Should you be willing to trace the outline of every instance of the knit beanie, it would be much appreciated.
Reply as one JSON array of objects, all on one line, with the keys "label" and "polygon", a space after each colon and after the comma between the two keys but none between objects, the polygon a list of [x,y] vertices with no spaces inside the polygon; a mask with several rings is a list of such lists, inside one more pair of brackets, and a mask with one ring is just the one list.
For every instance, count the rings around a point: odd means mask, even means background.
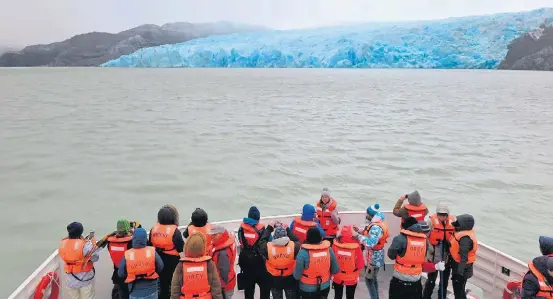
[{"label": "knit beanie", "polygon": [[206,241],[204,237],[201,233],[194,233],[193,235],[189,236],[185,244],[185,248],[184,249],[186,258],[187,257],[196,258],[205,255],[206,247]]},{"label": "knit beanie", "polygon": [[330,192],[328,188],[323,188],[321,193],[321,197],[325,197],[323,196],[330,197],[330,195],[331,197]]},{"label": "knit beanie", "polygon": [[276,227],[273,233],[273,237],[274,239],[278,239],[283,237],[287,237],[287,233],[285,229],[281,227]]},{"label": "knit beanie", "polygon": [[83,233],[84,229],[82,224],[78,222],[72,222],[67,226],[67,230],[69,238],[73,238],[73,239],[81,237]]},{"label": "knit beanie", "polygon": [[408,195],[407,199],[410,205],[418,206],[422,203],[422,199],[418,191],[415,190],[409,194]]},{"label": "knit beanie", "polygon": [[380,207],[378,203],[375,204],[370,206],[366,209],[367,214],[373,215],[372,216],[376,215],[376,213],[380,211],[379,210]]},{"label": "knit beanie", "polygon": [[430,227],[426,221],[422,221],[418,222],[421,227],[422,231],[422,232],[426,234],[430,232]]},{"label": "knit beanie", "polygon": [[128,220],[124,219],[119,219],[117,222],[117,233],[120,235],[124,235],[129,233],[130,231],[130,223]]},{"label": "knit beanie", "polygon": [[418,221],[413,217],[408,217],[404,219],[404,221],[401,226],[402,226],[403,229],[407,229],[412,226],[418,223]]},{"label": "knit beanie", "polygon": [[310,244],[319,244],[321,241],[322,243],[322,236],[318,228],[319,227],[310,227],[307,232],[306,235],[306,239],[305,243]]},{"label": "knit beanie", "polygon": [[248,218],[255,219],[253,220],[259,221],[260,219],[260,213],[259,209],[255,206],[251,206],[248,213]]}]

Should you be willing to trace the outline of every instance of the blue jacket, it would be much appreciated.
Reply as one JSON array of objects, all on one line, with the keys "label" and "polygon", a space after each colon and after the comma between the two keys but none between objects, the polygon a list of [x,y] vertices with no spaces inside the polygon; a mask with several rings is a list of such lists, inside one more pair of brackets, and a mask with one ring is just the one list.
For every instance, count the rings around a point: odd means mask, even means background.
[{"label": "blue jacket", "polygon": [[[317,219],[315,219],[316,212],[315,207],[309,204],[305,204],[302,210],[301,219],[305,221],[315,221],[320,232],[322,237],[325,238],[325,233],[322,227]],[[292,221],[289,226],[293,231],[294,227],[295,221]]]},{"label": "blue jacket", "polygon": [[[379,268],[384,266],[384,261],[385,255],[384,249],[378,250],[374,250],[372,249],[379,241],[383,234],[383,230],[377,225],[373,225],[369,231],[369,235],[367,236],[359,235],[358,238],[359,242],[367,248],[367,250],[372,250],[372,254],[370,255],[372,258],[369,263]],[[377,212],[372,219],[372,223],[376,223],[383,222],[385,218],[384,214],[380,212]]]},{"label": "blue jacket", "polygon": [[[299,281],[301,278],[305,269],[309,268],[309,254],[306,249],[302,248],[299,252],[296,258],[296,265],[293,274],[294,278]],[[335,274],[339,272],[339,266],[335,255],[333,251],[329,247],[330,259],[330,270],[331,274]],[[317,285],[310,285],[299,282],[299,287],[302,291],[307,292],[317,292]],[[331,279],[322,282],[321,286],[321,290],[324,290],[330,287]]]},{"label": "blue jacket", "polygon": [[[146,297],[151,295],[158,291],[158,279],[155,280],[138,280],[134,282],[134,288],[131,294],[136,297]],[[134,233],[132,241],[134,249],[142,248],[146,247],[148,239],[146,231],[142,228],[137,228]],[[118,268],[118,273],[119,277],[123,278],[127,277],[126,260],[124,256]],[[156,271],[159,275],[163,269],[164,265],[162,260],[156,251],[155,256]],[[129,290],[132,290],[133,283],[128,284]]]}]

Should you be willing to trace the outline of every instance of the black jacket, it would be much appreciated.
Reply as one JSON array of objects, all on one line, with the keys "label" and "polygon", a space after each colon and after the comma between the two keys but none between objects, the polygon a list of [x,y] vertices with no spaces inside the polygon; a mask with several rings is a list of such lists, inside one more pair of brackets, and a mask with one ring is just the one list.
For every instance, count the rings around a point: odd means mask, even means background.
[{"label": "black jacket", "polygon": [[[467,280],[473,276],[473,265],[468,263],[468,253],[472,250],[474,245],[472,239],[466,235],[459,240],[459,248],[460,262],[458,263],[452,259],[451,263],[452,267],[452,275],[457,275],[465,277]],[[457,216],[457,221],[455,221],[460,225],[454,229],[457,231],[468,231],[474,228],[475,221],[473,215],[464,214]]]},{"label": "black jacket", "polygon": [[[271,234],[274,230],[273,226],[268,225],[264,231],[259,241],[259,251],[265,261],[268,260],[268,249],[267,245],[269,241]],[[292,288],[296,286],[296,281],[292,275],[285,277],[275,277],[269,274],[269,280],[270,278],[273,287],[279,288],[281,287],[287,289]],[[294,258],[296,258],[298,253],[301,248],[301,244],[299,239],[295,235],[290,228],[286,229],[287,234],[287,238],[290,242],[294,242]],[[282,238],[277,240],[284,239]]]},{"label": "black jacket", "polygon": [[[522,299],[530,299],[541,298],[536,296],[540,289],[537,277],[533,273],[529,271],[523,278],[521,294]],[[532,262],[539,272],[544,275],[549,284],[553,286],[553,276],[550,275],[547,269],[546,264],[548,259],[553,259],[552,257],[544,256],[539,256],[541,257],[534,258]]]}]

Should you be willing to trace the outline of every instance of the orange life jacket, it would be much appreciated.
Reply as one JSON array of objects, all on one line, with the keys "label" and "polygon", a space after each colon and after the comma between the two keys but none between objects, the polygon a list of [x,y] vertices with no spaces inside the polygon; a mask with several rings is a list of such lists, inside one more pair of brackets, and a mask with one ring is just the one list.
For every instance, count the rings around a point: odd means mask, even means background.
[{"label": "orange life jacket", "polygon": [[84,246],[88,241],[83,238],[74,239],[65,238],[61,240],[59,248],[59,252],[60,258],[65,262],[64,269],[65,273],[70,273],[75,274],[79,273],[92,271],[94,269],[93,264],[89,259],[90,258],[83,255],[83,250]]},{"label": "orange life jacket", "polygon": [[240,241],[243,248],[250,248],[254,246],[257,242],[261,236],[261,231],[263,230],[264,226],[263,224],[259,223],[254,226],[252,226],[243,222],[241,223],[242,233],[242,237]]},{"label": "orange life jacket", "polygon": [[273,276],[278,277],[284,277],[292,275],[296,264],[294,253],[295,253],[295,243],[290,240],[286,246],[278,246],[271,242],[267,243],[268,257],[266,264],[267,271]]},{"label": "orange life jacket", "polygon": [[227,254],[229,260],[230,268],[227,279],[228,282],[226,284],[221,278],[221,283],[224,290],[227,291],[233,290],[236,285],[236,273],[234,267],[236,256],[236,243],[234,237],[226,233],[218,240],[217,244],[214,244],[213,253],[213,260],[216,265],[218,264],[218,254],[214,254],[220,251],[226,251],[223,253]]},{"label": "orange life jacket", "polygon": [[129,244],[132,240],[132,236],[119,237],[115,236],[111,236],[107,239],[108,243],[108,251],[113,262],[115,267],[118,268],[123,257],[125,253],[129,248]]},{"label": "orange life jacket", "polygon": [[528,265],[529,271],[535,275],[538,281],[540,287],[539,292],[534,296],[537,298],[553,298],[553,286],[548,283],[545,277],[535,266],[533,262],[530,262]]},{"label": "orange life jacket", "polygon": [[156,255],[155,257],[156,252],[155,247],[151,246],[147,246],[143,248],[129,249],[124,253],[126,262],[127,277],[124,283],[130,283],[140,279],[146,279],[151,280],[156,279],[160,276],[156,272]]},{"label": "orange life jacket", "polygon": [[372,223],[367,226],[363,233],[363,235],[368,236],[370,231],[371,227],[375,225],[380,227],[382,231],[382,234],[378,242],[372,249],[373,250],[379,250],[383,249],[390,235],[387,224],[383,221],[376,223]]},{"label": "orange life jacket", "polygon": [[213,235],[210,234],[211,230],[211,225],[212,224],[208,223],[205,226],[201,227],[197,227],[193,225],[190,225],[187,227],[188,231],[188,235],[190,236],[195,233],[199,233],[203,235],[205,240],[206,240],[206,250],[205,254],[211,255],[213,247],[212,240]]},{"label": "orange life jacket", "polygon": [[294,220],[294,227],[293,231],[296,236],[300,241],[300,243],[304,243],[306,239],[308,229],[317,225],[315,221],[305,221],[300,218],[302,217],[296,217]]},{"label": "orange life jacket", "polygon": [[453,234],[455,230],[454,226],[452,224],[456,219],[453,215],[448,216],[445,227],[443,224],[438,218],[438,214],[433,214],[430,218],[432,225],[433,229],[430,234],[429,239],[430,244],[434,246],[438,245],[441,241],[445,240],[449,240]]},{"label": "orange life jacket", "polygon": [[[419,222],[424,221],[425,215],[425,211],[427,210],[427,206],[423,203],[422,202],[419,206],[415,206],[408,203],[407,203],[402,206],[407,210],[407,212],[409,217],[413,217]],[[402,216],[401,223],[405,222],[404,221],[404,218]]]},{"label": "orange life jacket", "polygon": [[316,212],[322,228],[326,235],[327,236],[336,236],[339,229],[337,224],[332,221],[331,214],[336,208],[337,204],[336,200],[332,199],[329,206],[323,211],[320,201],[317,203]]},{"label": "orange life jacket", "polygon": [[207,255],[199,258],[193,258],[187,257],[181,258],[182,266],[182,279],[183,277],[180,299],[192,298],[197,299],[212,299],[211,288],[209,282],[207,264],[211,257]]},{"label": "orange life jacket", "polygon": [[407,237],[407,244],[405,253],[403,257],[398,255],[395,260],[394,270],[401,274],[410,275],[414,276],[422,274],[422,264],[426,261],[427,241],[426,235],[422,233],[418,233],[407,230],[402,229],[401,232],[403,234]]},{"label": "orange life jacket", "polygon": [[178,228],[176,225],[163,225],[156,223],[153,227],[151,231],[151,235],[150,237],[152,245],[157,249],[162,251],[164,253],[170,255],[179,256],[179,253],[177,251],[173,242],[173,236],[175,232]]},{"label": "orange life jacket", "polygon": [[452,259],[458,263],[462,260],[459,251],[460,248],[459,243],[460,239],[467,236],[471,239],[473,243],[473,247],[471,251],[469,251],[468,256],[468,264],[474,263],[476,259],[476,253],[478,248],[478,244],[476,236],[474,230],[467,231],[459,231],[454,233],[450,240],[450,252]]},{"label": "orange life jacket", "polygon": [[358,282],[359,274],[360,269],[357,268],[356,265],[357,258],[356,253],[360,245],[357,243],[342,243],[335,239],[333,243],[333,250],[337,259],[339,265],[340,271],[333,275],[333,281],[338,284],[352,285]]},{"label": "orange life jacket", "polygon": [[301,283],[312,285],[318,285],[325,282],[329,281],[331,277],[330,266],[331,266],[330,255],[330,243],[326,240],[319,244],[303,244],[302,247],[308,251],[309,257],[309,265],[307,269],[305,269],[300,280]]}]

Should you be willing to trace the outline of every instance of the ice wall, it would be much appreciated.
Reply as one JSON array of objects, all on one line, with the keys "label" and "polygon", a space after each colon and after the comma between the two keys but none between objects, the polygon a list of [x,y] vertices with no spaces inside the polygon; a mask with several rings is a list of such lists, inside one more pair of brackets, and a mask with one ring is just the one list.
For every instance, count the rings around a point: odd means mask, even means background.
[{"label": "ice wall", "polygon": [[274,67],[319,68],[446,68],[495,69],[506,54],[509,42],[529,30],[535,29],[547,19],[553,20],[553,8],[546,8],[533,11],[447,19],[441,20],[392,23],[369,23],[360,25],[323,28],[306,30],[276,31],[253,33],[243,33],[221,36],[215,36],[193,40],[185,43],[146,48],[103,64],[108,67],[255,67],[270,68]]}]

